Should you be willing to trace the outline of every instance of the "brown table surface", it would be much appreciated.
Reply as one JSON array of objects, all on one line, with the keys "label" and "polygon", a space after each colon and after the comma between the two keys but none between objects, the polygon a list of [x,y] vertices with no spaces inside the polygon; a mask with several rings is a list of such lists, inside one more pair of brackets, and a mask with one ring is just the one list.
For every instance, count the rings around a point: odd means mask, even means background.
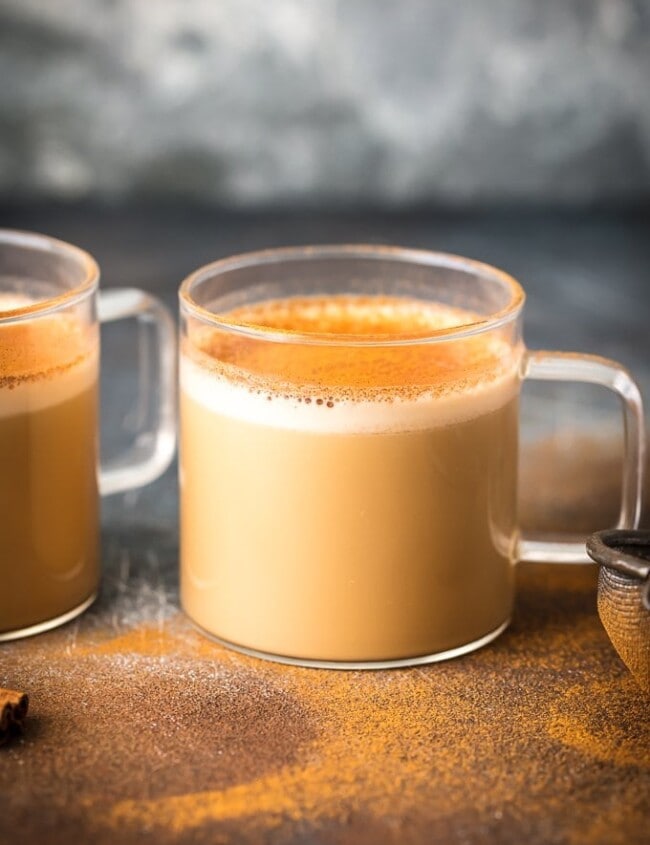
[{"label": "brown table surface", "polygon": [[[510,629],[492,645],[461,659],[417,669],[363,673],[289,668],[241,656],[202,638],[178,611],[175,481],[172,472],[147,490],[108,501],[104,514],[104,582],[99,602],[79,620],[49,634],[0,646],[0,686],[26,690],[31,698],[25,734],[0,750],[0,843],[255,843],[545,843],[647,843],[650,805],[650,704],[614,651],[596,615],[595,567],[521,565],[516,612]],[[581,532],[610,524],[617,492],[617,449],[606,441],[581,438],[574,434],[569,451],[579,468],[560,484],[546,444],[531,450],[524,464],[522,511],[526,523]],[[82,217],[35,215],[23,210],[10,222],[101,245],[107,217],[99,215],[95,229]]]},{"label": "brown table surface", "polygon": [[[106,603],[77,623],[32,640],[4,646],[0,651],[0,682],[30,691],[31,707],[25,736],[0,752],[0,839],[3,843],[138,842],[407,843],[411,842],[646,843],[650,788],[650,728],[647,700],[614,652],[595,613],[594,569],[529,565],[520,569],[520,591],[513,625],[495,644],[465,658],[424,668],[374,673],[318,671],[278,666],[240,656],[202,638],[179,613],[172,612],[152,582],[150,594],[115,616]],[[137,555],[125,563],[117,590],[124,590],[148,568]],[[148,621],[129,624],[128,616],[141,619],[146,602]]]}]

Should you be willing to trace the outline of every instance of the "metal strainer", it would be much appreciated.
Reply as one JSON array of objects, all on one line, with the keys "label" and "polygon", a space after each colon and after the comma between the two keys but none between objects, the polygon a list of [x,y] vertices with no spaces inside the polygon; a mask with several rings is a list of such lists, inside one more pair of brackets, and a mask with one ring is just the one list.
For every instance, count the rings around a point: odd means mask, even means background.
[{"label": "metal strainer", "polygon": [[587,542],[587,551],[590,557],[601,566],[598,587],[598,610],[600,618],[616,650],[643,689],[650,693],[650,530],[626,530],[612,529],[591,534]]}]

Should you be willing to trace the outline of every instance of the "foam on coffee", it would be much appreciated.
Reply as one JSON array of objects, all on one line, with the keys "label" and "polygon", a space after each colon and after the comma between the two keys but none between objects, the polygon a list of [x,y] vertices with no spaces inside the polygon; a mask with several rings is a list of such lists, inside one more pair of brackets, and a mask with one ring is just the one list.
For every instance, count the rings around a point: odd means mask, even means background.
[{"label": "foam on coffee", "polygon": [[[67,313],[33,317],[7,324],[0,324],[0,417],[35,411],[66,400],[91,386],[95,380],[98,349],[96,330],[83,324],[74,314]],[[0,294],[0,314],[29,305],[30,299],[16,294]]]},{"label": "foam on coffee", "polygon": [[[221,330],[191,322],[181,361],[181,388],[187,395],[216,413],[269,426],[323,432],[358,432],[415,430],[474,417],[505,405],[518,388],[518,350],[495,332],[436,343],[419,342],[439,331],[475,323],[481,318],[467,310],[407,298],[349,295],[334,297],[310,297],[269,301],[228,311],[224,319],[234,330]],[[309,334],[317,339],[341,339],[341,345],[260,341],[245,333],[247,328],[271,329],[275,337],[290,341],[295,334]],[[407,346],[349,346],[351,340],[383,342],[398,340],[411,341]]]}]

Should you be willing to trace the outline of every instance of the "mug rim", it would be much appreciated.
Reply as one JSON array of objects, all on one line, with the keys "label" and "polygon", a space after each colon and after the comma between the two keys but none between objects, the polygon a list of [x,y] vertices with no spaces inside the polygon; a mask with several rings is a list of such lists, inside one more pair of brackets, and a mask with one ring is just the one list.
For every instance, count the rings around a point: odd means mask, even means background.
[{"label": "mug rim", "polygon": [[[185,277],[179,288],[179,298],[181,309],[211,326],[257,340],[286,343],[332,346],[397,347],[433,343],[472,336],[500,327],[516,319],[521,312],[525,301],[525,293],[519,282],[510,274],[487,263],[450,253],[421,249],[369,244],[328,244],[321,245],[280,247],[242,253],[219,259],[201,266]],[[403,261],[403,263],[465,271],[470,274],[489,278],[505,287],[511,294],[506,306],[480,319],[462,325],[427,331],[412,336],[395,338],[297,331],[289,329],[275,329],[259,325],[239,323],[199,305],[191,294],[194,286],[211,277],[233,270],[300,260],[351,259]]]},{"label": "mug rim", "polygon": [[78,285],[55,296],[40,300],[18,308],[4,310],[0,308],[0,324],[15,323],[52,313],[70,305],[77,304],[93,293],[98,287],[100,272],[97,262],[90,254],[81,248],[70,243],[50,236],[25,230],[0,228],[0,249],[5,246],[23,247],[38,252],[65,256],[75,261],[84,270],[84,277]]}]

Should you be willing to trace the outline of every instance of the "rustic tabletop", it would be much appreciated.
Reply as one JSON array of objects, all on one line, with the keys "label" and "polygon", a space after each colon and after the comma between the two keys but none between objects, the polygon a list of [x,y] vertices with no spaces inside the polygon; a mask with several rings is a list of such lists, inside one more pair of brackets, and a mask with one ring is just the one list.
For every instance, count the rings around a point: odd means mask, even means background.
[{"label": "rustic tabletop", "polygon": [[[509,630],[491,646],[461,659],[424,668],[368,673],[297,669],[254,660],[223,649],[199,635],[178,610],[176,485],[174,468],[143,491],[106,499],[103,514],[103,584],[99,601],[81,619],[49,634],[0,646],[0,685],[29,692],[30,708],[24,734],[0,750],[0,843],[144,843],[432,843],[646,843],[650,800],[650,728],[647,700],[612,648],[595,611],[596,567],[521,565],[515,618]],[[0,210],[0,225],[32,229],[68,239],[93,252],[103,267],[103,284],[139,286],[157,293],[173,306],[177,284],[194,266],[221,255],[278,244],[353,241],[387,242],[457,252],[498,264],[519,277],[529,294],[525,336],[530,346],[595,351],[628,364],[650,397],[650,238],[643,214],[476,213],[472,215],[272,213],[242,214],[176,208],[11,207]],[[592,391],[533,389],[524,402],[521,507],[523,522],[530,527],[583,533],[611,524],[619,489],[620,438],[615,434],[617,408]],[[104,340],[103,450],[109,453],[128,437],[131,338],[128,327],[110,327]]]}]

